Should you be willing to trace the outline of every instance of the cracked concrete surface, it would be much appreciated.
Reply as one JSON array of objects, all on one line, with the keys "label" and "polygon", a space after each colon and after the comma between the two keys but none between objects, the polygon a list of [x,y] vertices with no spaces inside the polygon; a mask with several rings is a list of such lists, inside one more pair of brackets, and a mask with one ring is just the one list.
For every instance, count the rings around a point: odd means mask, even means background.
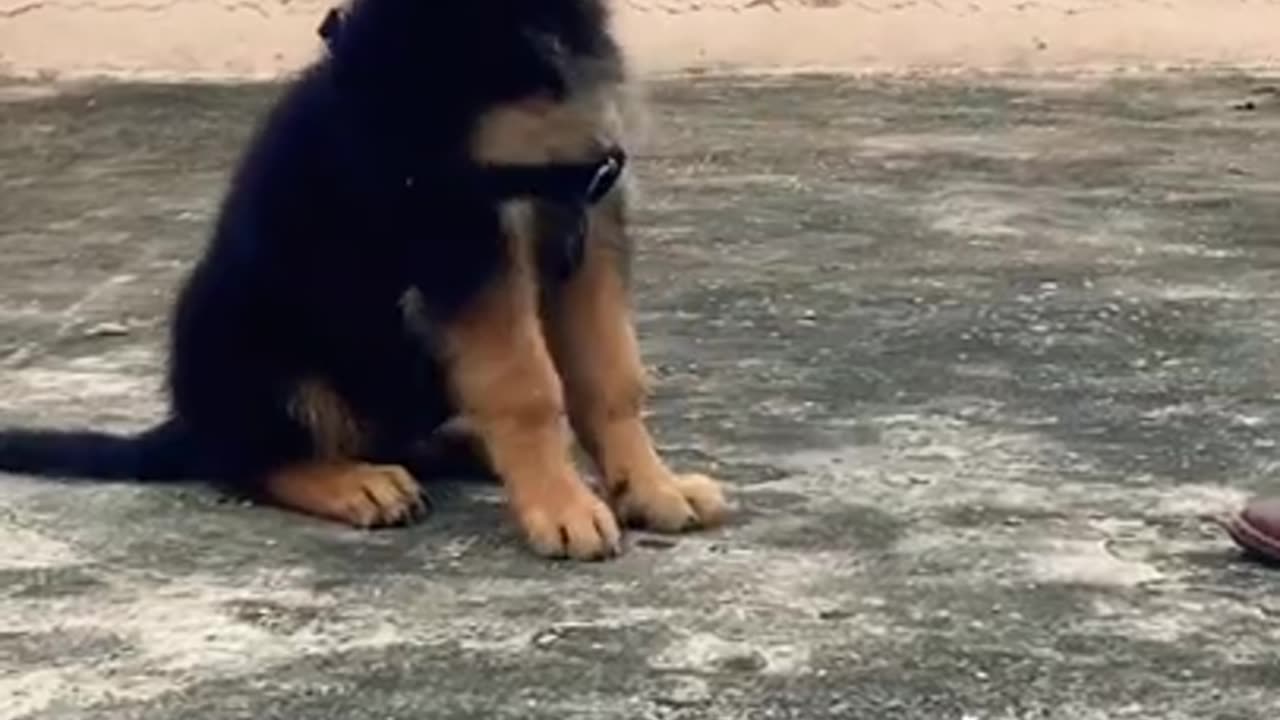
[{"label": "cracked concrete surface", "polygon": [[[682,466],[712,469],[727,480],[738,514],[723,530],[677,538],[633,534],[626,556],[599,566],[547,563],[528,555],[504,523],[494,487],[442,482],[436,516],[414,529],[363,534],[258,507],[230,504],[203,487],[84,486],[0,476],[0,719],[99,718],[849,718],[923,720],[1272,720],[1280,709],[1280,574],[1244,560],[1203,516],[1233,508],[1251,493],[1280,490],[1280,245],[1280,165],[1273,151],[1280,129],[1274,77],[1167,75],[1135,79],[858,79],[821,76],[670,81],[653,85],[656,136],[634,165],[643,180],[638,298],[644,346],[658,381],[652,416],[660,443]],[[0,422],[135,428],[156,417],[166,301],[205,236],[228,166],[271,87],[105,86],[54,95],[7,86],[0,115]]]}]

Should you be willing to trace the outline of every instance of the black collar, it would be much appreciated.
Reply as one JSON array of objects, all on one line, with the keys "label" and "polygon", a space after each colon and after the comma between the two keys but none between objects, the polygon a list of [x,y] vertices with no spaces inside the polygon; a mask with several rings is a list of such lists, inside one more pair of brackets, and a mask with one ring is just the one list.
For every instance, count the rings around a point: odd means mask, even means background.
[{"label": "black collar", "polygon": [[626,154],[619,146],[608,150],[599,160],[582,163],[553,163],[533,165],[505,164],[489,164],[480,166],[478,177],[482,192],[495,198],[506,199],[528,196],[559,203],[594,205],[604,198],[615,186],[626,164]]}]

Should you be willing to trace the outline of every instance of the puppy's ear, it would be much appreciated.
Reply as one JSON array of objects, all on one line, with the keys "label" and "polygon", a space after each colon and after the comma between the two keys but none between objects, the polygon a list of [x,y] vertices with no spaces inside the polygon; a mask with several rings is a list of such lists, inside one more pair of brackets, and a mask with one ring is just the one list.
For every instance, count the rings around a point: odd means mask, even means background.
[{"label": "puppy's ear", "polygon": [[338,7],[333,7],[328,11],[317,29],[317,33],[327,46],[332,49],[336,41],[341,28],[342,20],[342,12]]}]

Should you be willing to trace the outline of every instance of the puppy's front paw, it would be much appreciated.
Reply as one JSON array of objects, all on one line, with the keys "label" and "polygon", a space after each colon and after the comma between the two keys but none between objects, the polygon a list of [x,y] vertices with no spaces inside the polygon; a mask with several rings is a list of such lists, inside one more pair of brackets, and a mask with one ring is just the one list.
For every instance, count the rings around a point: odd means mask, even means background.
[{"label": "puppy's front paw", "polygon": [[573,481],[560,493],[549,493],[522,498],[514,503],[517,519],[531,547],[542,556],[557,558],[569,557],[578,560],[598,560],[616,556],[620,551],[621,533],[613,513],[608,506],[578,482]]},{"label": "puppy's front paw", "polygon": [[727,504],[719,483],[711,478],[700,474],[666,475],[646,482],[624,481],[617,484],[614,489],[615,505],[622,520],[628,524],[661,532],[672,533],[716,526],[722,523],[727,512]]}]

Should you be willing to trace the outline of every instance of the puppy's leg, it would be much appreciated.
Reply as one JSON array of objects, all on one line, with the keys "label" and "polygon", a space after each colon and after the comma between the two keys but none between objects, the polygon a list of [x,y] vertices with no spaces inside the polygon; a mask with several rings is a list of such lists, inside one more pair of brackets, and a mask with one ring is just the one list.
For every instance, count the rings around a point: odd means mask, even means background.
[{"label": "puppy's leg", "polygon": [[571,417],[578,436],[600,467],[614,505],[622,521],[661,531],[673,532],[720,523],[727,509],[719,484],[704,475],[673,475],[658,455],[641,415],[646,390],[644,373],[629,309],[625,274],[627,258],[623,196],[619,189],[593,210],[584,264],[549,304],[548,322],[554,355],[565,383]]},{"label": "puppy's leg", "polygon": [[612,511],[581,482],[569,453],[570,434],[564,419],[563,391],[546,346],[539,317],[537,284],[528,237],[512,236],[510,262],[498,278],[443,328],[443,352],[451,389],[464,416],[480,440],[492,468],[504,484],[513,513],[533,548],[542,555],[592,559],[616,554],[620,535]]},{"label": "puppy's leg", "polygon": [[416,519],[425,512],[426,500],[413,476],[400,465],[377,465],[355,461],[365,441],[359,426],[350,410],[332,388],[320,381],[305,381],[295,391],[289,408],[290,418],[305,429],[310,439],[311,457],[306,461],[287,464],[268,474],[262,487],[269,499],[279,505],[304,513],[364,528],[399,524]]}]

